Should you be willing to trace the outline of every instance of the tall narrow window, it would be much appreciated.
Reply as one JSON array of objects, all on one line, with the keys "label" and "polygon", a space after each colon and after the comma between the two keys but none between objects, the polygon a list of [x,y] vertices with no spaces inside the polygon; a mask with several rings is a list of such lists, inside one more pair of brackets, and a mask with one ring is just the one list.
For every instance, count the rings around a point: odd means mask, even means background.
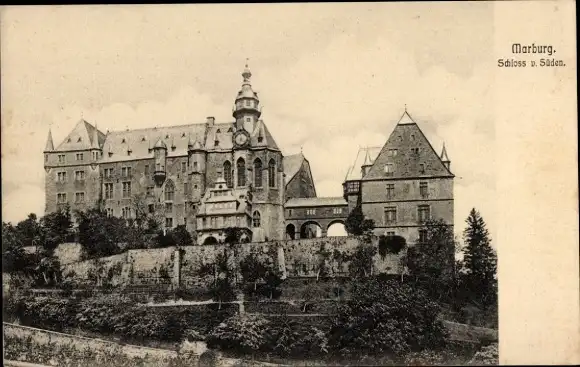
[{"label": "tall narrow window", "polygon": [[426,182],[420,182],[420,193],[421,197],[425,198],[428,197],[428,183]]},{"label": "tall narrow window", "polygon": [[268,173],[269,187],[275,187],[276,185],[276,163],[274,159],[271,159],[269,162],[268,169]]},{"label": "tall narrow window", "polygon": [[187,163],[186,161],[182,161],[181,164],[181,169],[182,173],[186,172],[187,168]]},{"label": "tall narrow window", "polygon": [[253,227],[260,227],[261,223],[261,216],[259,212],[257,211],[256,210],[253,214],[252,219],[252,223]]},{"label": "tall narrow window", "polygon": [[396,207],[388,207],[386,208],[385,209],[385,223],[388,224],[392,224],[396,222],[397,218],[397,216]]},{"label": "tall narrow window", "polygon": [[232,167],[230,162],[229,161],[225,161],[223,165],[223,173],[224,179],[226,182],[227,186],[231,188],[233,186],[232,175]]},{"label": "tall narrow window", "polygon": [[394,184],[387,184],[387,197],[388,199],[392,199],[394,196]]},{"label": "tall narrow window", "polygon": [[164,193],[166,202],[167,201],[173,201],[174,199],[175,191],[175,187],[172,181],[170,180],[166,183],[165,187],[165,191]]},{"label": "tall narrow window", "polygon": [[237,162],[237,185],[240,186],[245,186],[246,184],[245,162],[243,158],[239,158]]},{"label": "tall narrow window", "polygon": [[123,198],[127,198],[131,197],[131,182],[123,182],[122,185],[123,194]]},{"label": "tall narrow window", "polygon": [[254,186],[258,188],[262,187],[262,163],[260,159],[256,159],[254,162]]},{"label": "tall narrow window", "polygon": [[418,208],[418,218],[420,223],[425,222],[429,220],[430,218],[430,207],[427,205],[420,205]]},{"label": "tall narrow window", "polygon": [[105,190],[105,199],[112,199],[113,197],[113,183],[106,183],[104,184]]}]

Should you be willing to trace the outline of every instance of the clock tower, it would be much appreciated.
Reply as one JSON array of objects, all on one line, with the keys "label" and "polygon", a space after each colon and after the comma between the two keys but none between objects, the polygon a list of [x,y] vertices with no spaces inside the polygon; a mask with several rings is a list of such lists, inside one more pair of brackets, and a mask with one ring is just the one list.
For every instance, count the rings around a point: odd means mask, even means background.
[{"label": "clock tower", "polygon": [[236,121],[236,128],[238,131],[243,130],[250,134],[254,131],[256,125],[261,114],[261,108],[259,105],[259,101],[258,94],[253,91],[250,80],[252,75],[246,62],[245,68],[242,74],[243,81],[241,90],[238,92],[233,109],[233,116]]}]

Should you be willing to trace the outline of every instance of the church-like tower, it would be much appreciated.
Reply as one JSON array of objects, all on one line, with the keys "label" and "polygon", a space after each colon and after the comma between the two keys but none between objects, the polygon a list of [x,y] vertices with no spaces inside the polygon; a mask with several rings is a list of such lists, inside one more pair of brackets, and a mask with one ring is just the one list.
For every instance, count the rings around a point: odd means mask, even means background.
[{"label": "church-like tower", "polygon": [[242,74],[243,81],[241,90],[238,92],[233,109],[233,116],[235,119],[236,129],[238,130],[243,129],[249,133],[253,132],[256,125],[261,115],[261,109],[259,106],[259,101],[258,94],[252,89],[251,82],[251,78],[252,74],[246,61],[245,69]]}]

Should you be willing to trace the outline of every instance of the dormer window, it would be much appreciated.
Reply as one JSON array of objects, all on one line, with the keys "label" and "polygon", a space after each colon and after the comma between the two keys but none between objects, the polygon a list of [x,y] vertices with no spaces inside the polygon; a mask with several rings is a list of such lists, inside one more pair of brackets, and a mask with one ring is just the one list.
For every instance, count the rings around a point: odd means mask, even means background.
[{"label": "dormer window", "polygon": [[130,149],[128,150],[127,151],[127,155],[130,156],[132,152],[132,150]]},{"label": "dormer window", "polygon": [[113,152],[108,152],[108,156],[111,157],[113,156]]},{"label": "dormer window", "polygon": [[176,150],[176,146],[174,145],[172,145],[171,148],[172,151],[175,151]]},{"label": "dormer window", "polygon": [[233,132],[233,128],[230,127],[227,132],[229,133]]},{"label": "dormer window", "polygon": [[124,138],[123,138],[121,143],[126,143],[126,139]]},{"label": "dormer window", "polygon": [[181,136],[182,138],[186,136],[185,132],[184,133],[183,132]]},{"label": "dormer window", "polygon": [[146,138],[144,137],[142,137],[141,141],[146,141]]},{"label": "dormer window", "polygon": [[261,136],[260,135],[257,139],[260,144],[263,140],[263,137]]},{"label": "dormer window", "polygon": [[220,141],[216,140],[215,139],[214,144],[216,147],[219,146],[219,142]]},{"label": "dormer window", "polygon": [[220,131],[219,127],[216,131],[216,133],[221,133],[221,129]]},{"label": "dormer window", "polygon": [[169,135],[167,134],[165,137],[165,139],[169,139]]},{"label": "dormer window", "polygon": [[70,143],[71,142],[71,138],[68,138],[67,141],[67,143]]},{"label": "dormer window", "polygon": [[77,142],[81,142],[82,140],[82,139],[80,136],[77,141]]}]

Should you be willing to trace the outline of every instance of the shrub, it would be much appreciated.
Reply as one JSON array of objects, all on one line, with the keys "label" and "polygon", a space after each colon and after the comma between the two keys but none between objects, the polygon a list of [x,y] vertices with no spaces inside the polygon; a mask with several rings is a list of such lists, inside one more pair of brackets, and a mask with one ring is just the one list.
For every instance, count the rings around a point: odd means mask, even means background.
[{"label": "shrub", "polygon": [[207,339],[208,347],[217,347],[224,350],[230,350],[242,353],[249,353],[263,348],[266,342],[266,334],[269,321],[260,316],[244,314],[234,316],[229,318],[212,330]]},{"label": "shrub", "polygon": [[498,349],[498,344],[494,343],[482,348],[481,350],[476,353],[472,360],[469,361],[468,365],[497,365],[499,356]]},{"label": "shrub", "polygon": [[339,307],[339,311],[330,334],[330,343],[334,349],[347,356],[365,354],[371,355],[384,354],[391,354],[396,357],[401,357],[411,351],[420,351],[424,349],[438,349],[444,346],[446,333],[442,324],[437,318],[439,311],[439,306],[433,302],[421,291],[395,281],[375,278],[370,278],[355,284],[352,299]]}]

